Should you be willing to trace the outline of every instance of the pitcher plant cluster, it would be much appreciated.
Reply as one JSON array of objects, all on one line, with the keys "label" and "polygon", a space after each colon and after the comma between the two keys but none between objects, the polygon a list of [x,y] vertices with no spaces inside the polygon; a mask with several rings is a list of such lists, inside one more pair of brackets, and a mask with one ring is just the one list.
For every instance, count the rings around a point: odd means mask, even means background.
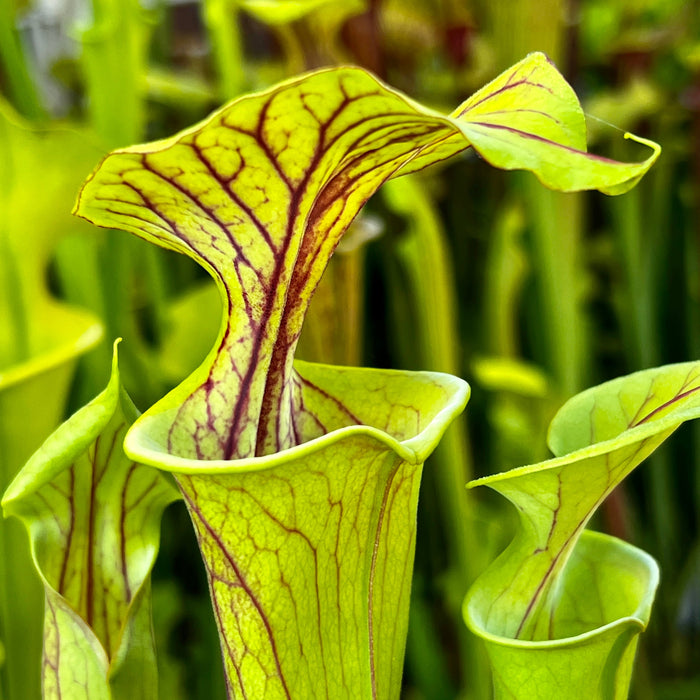
[{"label": "pitcher plant cluster", "polygon": [[[387,181],[405,177],[471,149],[495,168],[530,171],[548,188],[566,192],[594,189],[613,196],[632,189],[661,153],[656,143],[625,133],[651,152],[641,162],[625,163],[587,153],[585,117],[575,93],[543,54],[530,54],[445,116],[418,103],[358,67],[322,69],[236,99],[172,138],[115,150],[102,160],[81,187],[73,213],[96,226],[119,229],[191,258],[214,279],[224,309],[217,337],[201,366],[140,416],[120,381],[117,342],[107,389],[56,429],[13,479],[2,500],[4,514],[19,517],[29,534],[32,559],[44,589],[43,662],[35,667],[46,699],[158,698],[158,676],[152,627],[150,577],[158,549],[161,516],[168,503],[184,500],[200,547],[219,636],[228,697],[249,699],[398,698],[401,690],[415,544],[418,496],[423,464],[469,399],[470,388],[450,374],[352,368],[304,362],[294,358],[309,303],[340,240],[370,197]],[[554,458],[470,482],[489,486],[514,504],[520,525],[514,540],[467,592],[463,609],[465,623],[486,645],[496,698],[626,698],[639,634],[647,626],[659,574],[652,557],[617,539],[585,529],[604,497],[681,424],[700,415],[700,362],[648,369],[592,388],[570,399],[552,421],[548,440]],[[24,308],[75,331],[60,352],[72,358],[99,340],[99,327],[82,312],[55,309],[40,280],[46,260],[32,261],[24,254],[25,235],[42,235],[15,224],[35,203],[14,200],[8,187],[4,199],[7,253],[0,265],[0,283],[13,292],[0,300],[1,323],[19,323]],[[35,136],[5,120],[5,145],[31,148]],[[33,419],[15,396],[0,405],[1,415]],[[0,379],[19,390],[33,373]],[[34,348],[43,344],[31,331],[20,335]],[[9,636],[5,642],[8,669],[13,653]]]}]

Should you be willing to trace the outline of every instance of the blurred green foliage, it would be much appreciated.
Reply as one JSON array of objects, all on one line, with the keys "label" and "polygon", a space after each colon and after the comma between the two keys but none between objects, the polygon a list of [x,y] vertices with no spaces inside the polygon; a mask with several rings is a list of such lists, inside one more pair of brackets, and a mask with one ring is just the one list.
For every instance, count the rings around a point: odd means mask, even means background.
[{"label": "blurred green foliage", "polygon": [[[633,370],[700,357],[700,4],[695,0],[519,0],[507,4],[478,0],[368,0],[361,2],[206,0],[200,2],[0,1],[0,92],[34,126],[52,127],[60,121],[91,132],[100,150],[167,135],[203,117],[223,100],[319,65],[351,62],[365,66],[396,87],[437,108],[453,106],[528,51],[543,50],[551,56],[582,98],[597,151],[623,160],[638,160],[634,145],[609,146],[619,127],[656,140],[665,148],[661,159],[635,190],[614,200],[599,194],[561,195],[545,191],[531,176],[493,171],[471,154],[420,177],[417,192],[381,191],[366,208],[382,234],[361,244],[361,253],[351,264],[338,253],[336,276],[354,295],[344,309],[341,349],[319,342],[337,284],[320,293],[306,348],[309,359],[333,361],[342,356],[363,365],[452,370],[474,385],[468,416],[426,470],[420,504],[414,599],[405,678],[405,698],[486,698],[490,690],[486,667],[456,612],[470,581],[509,540],[511,512],[487,495],[455,490],[460,481],[544,458],[544,432],[556,406],[580,389]],[[106,383],[112,338],[122,335],[123,382],[141,410],[147,408],[190,371],[206,351],[218,325],[218,307],[206,280],[191,262],[115,232],[82,232],[76,219],[74,231],[56,245],[46,281],[55,297],[99,314],[106,329],[105,340],[80,366],[66,412],[81,405]],[[648,465],[608,498],[597,526],[646,549],[661,562],[662,581],[650,627],[640,644],[634,698],[700,697],[700,427],[690,424]],[[209,617],[206,584],[184,509],[167,511],[161,552],[153,580],[163,697],[224,697],[216,635]],[[285,7],[285,22],[270,23],[267,13],[275,3]],[[78,183],[87,173],[83,162],[63,166]]]}]

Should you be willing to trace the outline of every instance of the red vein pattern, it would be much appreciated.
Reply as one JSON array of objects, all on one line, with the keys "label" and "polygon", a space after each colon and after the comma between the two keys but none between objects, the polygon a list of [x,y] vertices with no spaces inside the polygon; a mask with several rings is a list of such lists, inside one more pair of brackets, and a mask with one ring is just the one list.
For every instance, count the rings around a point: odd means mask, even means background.
[{"label": "red vein pattern", "polygon": [[[407,461],[376,435],[346,433],[340,442],[308,443],[311,439],[348,426],[369,424],[400,440],[411,440],[436,419],[455,389],[451,382],[432,374],[410,374],[326,367],[298,362],[299,404],[295,409],[297,435],[309,447],[282,462],[251,472],[233,469],[226,473],[181,474],[177,476],[196,530],[208,577],[231,697],[240,698],[393,698],[400,686],[415,540],[416,510],[423,455]],[[363,388],[340,397],[346,386]]]},{"label": "red vein pattern", "polygon": [[[499,134],[490,144],[499,154],[509,149],[506,166],[536,169],[537,153],[520,160],[522,142],[535,140],[528,130],[545,130],[561,141],[561,153],[585,145],[582,114],[574,94],[543,56],[535,54],[504,74],[447,118],[419,106],[360,69],[348,68],[316,72],[228,104],[201,124],[166,141],[120,150],[107,157],[83,187],[75,212],[99,225],[126,229],[155,243],[189,255],[207,269],[219,284],[225,308],[221,333],[208,362],[154,407],[133,432],[161,451],[166,469],[172,456],[197,461],[202,473],[177,476],[199,537],[221,634],[230,694],[242,697],[388,697],[389,688],[398,688],[412,560],[415,507],[421,459],[386,446],[388,441],[359,432],[333,449],[310,446],[299,463],[277,464],[248,473],[243,464],[207,473],[207,461],[270,456],[343,427],[369,425],[399,440],[410,440],[434,420],[447,399],[435,400],[415,376],[411,391],[395,391],[397,380],[364,374],[359,385],[340,382],[333,389],[293,366],[294,352],[309,301],[341,236],[365,202],[389,176],[419,169],[468,148],[466,123],[472,121],[483,145],[485,128]],[[510,129],[510,142],[502,146],[504,129]],[[323,373],[337,380],[340,375],[326,368]]]},{"label": "red vein pattern", "polygon": [[[478,586],[480,613],[492,633],[508,637],[537,640],[553,638],[557,634],[556,615],[557,582],[581,533],[598,507],[618,484],[685,421],[700,415],[700,363],[694,362],[648,370],[612,381],[582,393],[566,404],[552,422],[550,440],[558,458],[530,468],[480,480],[506,496],[518,508],[522,528],[502,558],[484,576]],[[578,452],[597,445],[601,447],[593,453]]]},{"label": "red vein pattern", "polygon": [[[180,476],[179,481],[186,498],[202,550],[221,639],[230,697],[241,698],[389,698],[400,683],[415,537],[415,514],[421,466],[403,462],[375,440],[354,438],[343,445],[334,445],[279,468],[244,475]],[[339,449],[344,451],[343,464],[336,461]]]},{"label": "red vein pattern", "polygon": [[[217,349],[210,366],[197,372],[177,390],[178,408],[172,419],[168,448],[173,455],[204,460],[242,458],[271,454],[296,444],[291,424],[298,385],[294,378],[293,354],[310,299],[341,236],[363,205],[387,178],[420,169],[460,152],[478,140],[480,153],[501,167],[532,169],[554,188],[563,177],[566,188],[615,187],[642,174],[651,162],[629,166],[594,158],[585,153],[585,118],[574,92],[542,54],[533,54],[494,80],[457,109],[450,118],[440,116],[392,90],[361,69],[349,68],[319,71],[232,102],[200,124],[168,140],[116,151],[107,157],[83,187],[75,212],[96,224],[126,229],[158,244],[192,256],[217,279],[225,301],[225,317]],[[594,172],[587,161],[598,163]]]},{"label": "red vein pattern", "polygon": [[203,128],[187,131],[164,149],[128,149],[109,156],[83,190],[77,211],[101,224],[105,220],[192,256],[218,278],[225,293],[227,319],[211,369],[183,402],[172,427],[170,449],[175,454],[203,459],[236,458],[274,452],[296,443],[289,427],[297,385],[292,367],[293,353],[307,306],[327,262],[348,224],[379,185],[422,149],[427,149],[455,129],[445,120],[422,114],[406,100],[361,70],[351,69],[311,75],[269,92],[238,100],[211,117]]},{"label": "red vein pattern", "polygon": [[[76,699],[104,696],[109,666],[118,654],[128,659],[128,637],[133,615],[146,615],[145,629],[150,628],[150,606],[137,605],[138,613],[132,608],[136,595],[142,595],[156,555],[160,518],[163,508],[176,497],[176,491],[156,470],[135,464],[124,455],[122,443],[129,424],[119,410],[85,452],[17,503],[22,517],[29,524],[38,567],[45,584],[46,602],[43,669],[44,697]],[[148,665],[147,647],[141,640],[137,652],[143,664]]]}]

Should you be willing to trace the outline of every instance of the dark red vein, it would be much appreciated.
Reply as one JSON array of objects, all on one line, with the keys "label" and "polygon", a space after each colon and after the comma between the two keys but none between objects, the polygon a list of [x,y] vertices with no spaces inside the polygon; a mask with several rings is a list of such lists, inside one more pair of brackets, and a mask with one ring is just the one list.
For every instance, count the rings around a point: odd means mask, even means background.
[{"label": "dark red vein", "polygon": [[531,82],[530,77],[534,72],[537,67],[533,67],[528,75],[521,78],[514,82],[510,81],[518,74],[517,70],[512,72],[503,86],[495,90],[489,92],[480,99],[471,104],[458,114],[461,116],[474,109],[485,102],[498,96],[508,91],[524,85],[536,88],[542,89],[551,94],[554,94],[551,87],[541,83]]},{"label": "dark red vein", "polygon": [[[607,497],[617,482],[612,484],[610,482],[605,490],[590,506],[576,527],[564,541],[557,552],[552,556],[552,560],[531,598],[515,634],[515,638],[519,638],[526,622],[534,610],[536,604],[549,581],[557,563],[566,550],[569,544],[583,529],[595,511]],[[636,449],[622,460],[615,468],[617,470],[624,465],[628,465],[634,461],[637,454],[641,451],[647,440],[642,440],[636,445]],[[611,454],[607,454],[605,459],[610,460]],[[533,554],[544,551],[540,549],[533,552]],[[550,538],[552,533],[550,530]]]},{"label": "dark red vein", "polygon": [[540,142],[573,153],[584,156],[586,158],[613,165],[621,165],[618,161],[602,156],[594,154],[574,148],[529,132],[524,131],[510,126],[497,124],[487,122],[469,121],[470,125],[480,126],[489,129],[505,131],[516,134],[524,138]]},{"label": "dark red vein", "polygon": [[651,411],[645,416],[629,427],[635,427],[644,423],[652,419],[658,413],[670,407],[675,403],[684,399],[692,395],[700,390],[700,386],[699,386],[677,394],[671,399],[663,403]]},{"label": "dark red vein", "polygon": [[372,698],[376,700],[377,696],[377,686],[375,662],[374,639],[374,582],[381,537],[387,502],[393,481],[398,471],[398,463],[389,476],[384,491],[380,507],[375,535],[369,574],[368,589],[368,627],[369,659],[372,694]]},{"label": "dark red vein", "polygon": [[121,498],[120,535],[120,546],[121,572],[124,583],[126,600],[130,602],[132,595],[128,573],[126,549],[126,538],[125,526],[128,510],[126,503],[126,499],[130,481],[137,468],[133,462],[128,471],[122,489]]},{"label": "dark red vein", "polygon": [[297,373],[297,377],[301,384],[314,391],[333,403],[349,418],[353,425],[364,425],[364,422],[345,405],[341,400],[322,389],[317,385]]},{"label": "dark red vein", "polygon": [[275,169],[291,194],[295,189],[287,174],[282,168],[278,159],[278,155],[273,154],[271,149],[264,135],[264,128],[268,122],[268,118],[267,114],[272,103],[277,96],[277,93],[272,93],[264,103],[261,109],[255,134],[255,139],[262,149],[269,161]]},{"label": "dark red vein", "polygon": [[93,627],[94,617],[94,587],[95,583],[94,560],[94,553],[95,547],[94,536],[96,496],[96,459],[101,439],[101,435],[96,438],[93,447],[92,454],[88,454],[88,460],[90,467],[90,495],[88,503],[87,559],[86,568],[86,621],[90,627]]},{"label": "dark red vein", "polygon": [[207,520],[184,488],[183,495],[191,512],[195,515],[212,539],[230,567],[248,598],[256,610],[265,628],[270,644],[272,654],[277,670],[278,676],[281,682],[288,700],[292,700],[281,666],[273,631],[267,616],[255,594],[246,581],[238,566],[220,536]]},{"label": "dark red vein", "polygon": [[[242,210],[264,239],[273,254],[277,253],[275,244],[271,237],[269,232],[256,215],[249,205],[245,203],[230,185],[213,166],[208,158],[204,155],[204,150],[194,142],[187,144],[195,153],[200,161],[207,169],[211,175],[237,206]],[[234,239],[233,236],[229,234],[229,238],[233,243]],[[231,179],[235,179],[238,173]]]},{"label": "dark red vein", "polygon": [[[214,588],[214,582],[217,581],[226,585],[230,585],[229,583],[218,578],[210,568],[206,558],[203,558],[204,563],[207,570],[210,595],[218,629],[220,630],[220,636],[226,648],[228,658],[236,673],[239,682],[239,686],[244,700],[247,700],[248,696],[243,680],[243,676],[236,658],[235,653],[229,642],[228,637],[225,633],[225,627],[221,610],[219,605],[219,601]],[[225,679],[228,698],[233,698],[233,693],[232,683],[228,673],[225,673]],[[220,644],[220,651],[225,668],[227,664],[223,648]],[[238,620],[236,613],[232,610],[237,622]]]},{"label": "dark red vein", "polygon": [[[266,283],[259,269],[252,264],[235,238],[228,227],[213,210],[202,202],[197,194],[175,180],[161,173],[147,161],[145,153],[142,159],[143,168],[165,182],[186,197],[206,215],[221,231],[233,247],[240,261],[252,270],[256,275],[262,287],[266,290]],[[199,249],[194,246],[190,238],[182,234],[178,226],[174,226],[172,232],[199,254]],[[162,214],[160,208],[150,205],[164,220],[168,221]],[[244,288],[243,280],[239,277],[240,287]],[[142,195],[142,191],[134,188]]]},{"label": "dark red vein", "polygon": [[75,484],[75,467],[73,464],[68,472],[69,474],[69,497],[68,495],[70,520],[64,548],[64,554],[59,577],[57,591],[62,594],[65,590],[65,580],[70,556],[75,525],[75,508],[70,504],[74,504]]}]

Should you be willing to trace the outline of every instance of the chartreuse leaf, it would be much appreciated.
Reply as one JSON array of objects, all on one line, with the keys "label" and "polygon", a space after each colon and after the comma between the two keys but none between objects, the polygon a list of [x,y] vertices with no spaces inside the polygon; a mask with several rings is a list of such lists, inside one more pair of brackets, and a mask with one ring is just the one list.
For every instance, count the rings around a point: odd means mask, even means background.
[{"label": "chartreuse leaf", "polygon": [[[621,194],[631,189],[651,166],[660,153],[660,147],[655,143],[628,133],[625,137],[648,146],[654,151],[645,161],[635,164],[621,163],[586,152],[585,117],[575,93],[544,54],[534,52],[506,71],[468,99],[450,115],[469,144],[487,161],[497,167],[509,170],[530,170],[549,188],[565,192],[596,189],[611,195]],[[451,153],[461,150],[458,136],[451,136],[440,145],[440,151]],[[432,153],[420,153],[403,173],[431,163]]]},{"label": "chartreuse leaf", "polygon": [[[39,130],[30,128],[0,99],[0,493],[7,487],[17,470],[61,420],[77,358],[99,341],[103,330],[97,318],[86,311],[60,303],[49,294],[46,269],[54,247],[62,235],[87,226],[71,217],[66,205],[76,194],[86,167],[100,154],[83,132],[54,129]],[[0,672],[0,696],[34,698],[40,694],[37,671],[41,655],[42,592],[33,570],[21,524],[3,521],[0,525],[0,639],[5,645],[7,659]]]},{"label": "chartreuse leaf", "polygon": [[29,532],[34,563],[44,585],[46,605],[44,623],[44,651],[42,681],[44,698],[98,699],[157,698],[157,680],[150,614],[150,573],[158,548],[160,518],[163,508],[179,496],[175,487],[161,472],[134,463],[123,452],[121,440],[138,413],[121,388],[115,350],[111,380],[106,390],[57,429],[30,459],[11,484],[2,501],[5,516],[14,515],[21,519]]},{"label": "chartreuse leaf", "polygon": [[685,421],[700,416],[700,361],[642,371],[601,385],[577,395],[564,405],[550,425],[549,444],[556,457],[544,462],[476,480],[469,486],[488,485],[509,499],[518,511],[521,527],[512,543],[471,588],[464,605],[465,617],[471,628],[485,639],[492,660],[497,697],[512,698],[626,697],[637,635],[647,624],[658,577],[655,563],[642,552],[606,536],[583,531],[597,507],[614,487]]},{"label": "chartreuse leaf", "polygon": [[100,154],[83,132],[66,130],[35,130],[24,124],[8,105],[0,101],[0,221],[0,326],[4,329],[0,336],[0,384],[4,386],[21,381],[28,376],[45,370],[92,346],[100,338],[100,328],[95,318],[83,311],[60,304],[49,294],[45,272],[54,246],[64,233],[81,229],[85,225],[71,217],[65,203],[75,196],[85,170]]},{"label": "chartreuse leaf", "polygon": [[[212,459],[244,457],[276,451],[295,443],[289,428],[294,389],[292,354],[309,300],[342,233],[371,194],[391,175],[423,167],[469,147],[472,132],[487,156],[502,151],[498,165],[531,168],[551,186],[621,188],[647,171],[659,150],[641,164],[620,164],[593,158],[574,149],[584,147],[583,118],[571,89],[542,55],[533,54],[447,118],[409,100],[359,68],[322,70],[229,103],[203,122],[165,141],[118,150],[107,157],[84,186],[74,211],[99,225],[123,228],[165,247],[188,254],[209,270],[219,284],[226,307],[220,337],[207,361],[153,411],[178,405],[169,451],[185,456]],[[548,159],[552,148],[563,169],[554,171]],[[499,135],[504,132],[517,134],[505,141]],[[225,397],[234,397],[231,411]]]},{"label": "chartreuse leaf", "polygon": [[[410,375],[293,364],[294,352],[309,301],[341,236],[365,202],[387,178],[440,161],[470,146],[469,128],[482,140],[485,154],[501,148],[510,155],[504,167],[527,167],[555,186],[620,188],[644,174],[659,151],[642,163],[625,165],[593,158],[574,149],[583,147],[583,124],[568,88],[542,55],[529,56],[492,90],[491,112],[483,108],[488,95],[448,117],[424,108],[357,67],[317,71],[231,102],[200,123],[167,140],[113,151],[100,165],[82,189],[74,212],[96,224],[125,229],[161,246],[187,254],[208,270],[218,285],[225,311],[216,343],[200,367],[137,421],[125,438],[125,450],[134,460],[175,472],[197,531],[209,576],[230,691],[245,697],[397,697],[412,563],[415,510],[420,466],[468,396],[462,381],[440,375]],[[561,163],[570,158],[580,172],[576,179],[560,177],[547,160],[553,148]],[[497,140],[505,126],[522,137]],[[547,117],[527,116],[557,108]]]},{"label": "chartreuse leaf", "polygon": [[463,409],[469,391],[464,382],[448,375],[339,368],[300,362],[296,364],[303,408],[295,413],[294,428],[299,446],[268,456],[230,461],[203,461],[167,455],[169,420],[152,422],[148,433],[137,429],[128,434],[128,450],[144,463],[174,471],[190,510],[207,570],[216,619],[219,626],[228,685],[231,697],[268,698],[395,698],[400,690],[415,537],[415,515],[422,464],[452,419]]},{"label": "chartreuse leaf", "polygon": [[346,15],[361,12],[364,8],[365,3],[361,0],[342,1],[336,0],[240,0],[241,7],[255,16],[261,21],[272,25],[292,22],[300,19],[318,9],[336,5]]},{"label": "chartreuse leaf", "polygon": [[[49,292],[46,271],[54,246],[65,233],[88,227],[70,216],[65,203],[75,196],[85,169],[100,154],[83,132],[65,130],[38,130],[30,128],[0,100],[0,279],[0,437],[0,488],[4,489],[19,467],[55,426],[60,419],[68,383],[77,357],[95,345],[101,339],[101,325],[91,313],[58,302]],[[27,409],[31,411],[32,421],[26,421]]]}]

